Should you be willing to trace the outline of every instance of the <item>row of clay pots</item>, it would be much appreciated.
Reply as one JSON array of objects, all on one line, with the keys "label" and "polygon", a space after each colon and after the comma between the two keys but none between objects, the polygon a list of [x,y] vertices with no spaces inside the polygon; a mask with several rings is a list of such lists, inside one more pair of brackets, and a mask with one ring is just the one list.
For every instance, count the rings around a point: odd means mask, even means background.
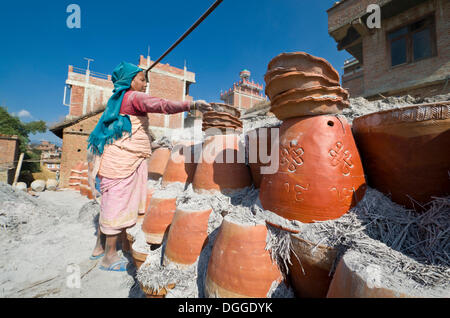
[{"label": "row of clay pots", "polygon": [[369,185],[386,194],[390,195],[392,201],[418,211],[425,210],[424,205],[431,201],[433,197],[442,197],[450,195],[450,179],[448,173],[450,165],[450,108],[450,101],[441,103],[425,104],[378,112],[356,118],[353,122],[353,130],[357,144],[361,154]]},{"label": "row of clay pots", "polygon": [[339,75],[332,65],[322,58],[312,56],[304,52],[295,52],[291,53],[282,53],[270,61],[267,72],[264,77],[266,84],[266,93],[271,101],[271,106],[270,111],[280,120],[302,116],[340,113],[345,108],[349,107],[348,92],[340,86],[339,79]]}]

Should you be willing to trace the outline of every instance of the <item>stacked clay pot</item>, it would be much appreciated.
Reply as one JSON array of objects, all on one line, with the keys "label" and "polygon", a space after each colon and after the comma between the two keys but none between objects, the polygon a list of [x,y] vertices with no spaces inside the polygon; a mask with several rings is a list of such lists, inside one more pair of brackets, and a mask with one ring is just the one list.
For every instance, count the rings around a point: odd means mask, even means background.
[{"label": "stacked clay pot", "polygon": [[148,244],[161,244],[165,233],[172,221],[176,208],[176,193],[172,196],[164,195],[164,190],[154,192],[150,201],[149,209],[145,215],[142,225],[142,231],[144,232],[146,240]]},{"label": "stacked clay pot", "polygon": [[80,185],[81,181],[80,179],[82,172],[83,166],[83,162],[79,161],[71,170],[71,172],[69,178],[69,188],[74,190],[76,191],[80,191]]},{"label": "stacked clay pot", "polygon": [[280,128],[279,147],[279,167],[277,173],[264,175],[261,183],[260,198],[263,208],[272,212],[286,219],[308,223],[339,218],[362,199],[366,188],[364,174],[361,161],[350,126],[345,118],[337,114],[342,108],[348,106],[348,95],[339,85],[339,75],[327,61],[302,52],[280,54],[269,63],[266,77],[266,91],[272,103],[271,111],[283,122]]},{"label": "stacked clay pot", "polygon": [[360,149],[369,185],[386,194],[391,196],[392,201],[418,211],[426,210],[422,207],[431,201],[433,197],[443,197],[450,194],[450,179],[448,173],[450,165],[450,102],[418,105],[373,113],[356,118],[353,122],[353,130],[358,147]]},{"label": "stacked clay pot", "polygon": [[241,113],[234,107],[226,104],[216,103],[210,103],[214,111],[207,112],[203,114],[202,131],[206,131],[211,128],[215,128],[222,133],[241,132],[243,127],[242,122],[239,118]]},{"label": "stacked clay pot", "polygon": [[265,76],[266,87],[265,91],[271,101],[271,106],[270,111],[278,118],[282,120],[295,117],[302,116],[340,113],[345,108],[349,107],[348,92],[340,86],[338,73],[326,59],[313,56],[304,52],[294,52],[292,53],[282,53],[270,61],[267,72]]},{"label": "stacked clay pot", "polygon": [[196,165],[194,155],[194,142],[181,142],[174,145],[172,150],[167,164],[162,178],[162,186],[164,187],[170,184],[175,183],[180,183],[184,185],[192,183],[194,176]]},{"label": "stacked clay pot", "polygon": [[152,196],[155,190],[155,189],[148,187],[147,188],[146,202],[145,209],[142,213],[140,211],[138,214],[138,222],[143,222],[145,215],[149,209]]},{"label": "stacked clay pot", "polygon": [[[201,161],[197,165],[193,181],[193,189],[198,193],[210,193],[215,192],[230,193],[251,186],[252,180],[250,172],[248,167],[245,163],[245,159],[238,156],[244,152],[243,148],[239,153],[240,143],[239,136],[234,134],[227,135],[216,135],[207,137],[203,145]],[[229,158],[231,162],[227,162],[227,157]]]},{"label": "stacked clay pot", "polygon": [[244,222],[234,220],[227,215],[223,221],[213,247],[209,261],[208,266],[205,284],[205,293],[207,297],[230,298],[265,298],[274,282],[282,283],[282,275],[276,264],[272,261],[269,251],[265,249],[266,243],[267,229],[265,224],[241,224]]},{"label": "stacked clay pot", "polygon": [[212,209],[210,208],[202,210],[189,210],[178,207],[173,218],[168,235],[167,242],[164,254],[164,266],[170,263],[174,263],[180,266],[187,266],[195,263],[198,258],[207,239],[208,220]]},{"label": "stacked clay pot", "polygon": [[162,177],[166,168],[168,162],[170,157],[170,153],[171,153],[170,149],[165,147],[161,147],[153,151],[149,160],[148,161],[148,175],[149,179],[157,180]]}]

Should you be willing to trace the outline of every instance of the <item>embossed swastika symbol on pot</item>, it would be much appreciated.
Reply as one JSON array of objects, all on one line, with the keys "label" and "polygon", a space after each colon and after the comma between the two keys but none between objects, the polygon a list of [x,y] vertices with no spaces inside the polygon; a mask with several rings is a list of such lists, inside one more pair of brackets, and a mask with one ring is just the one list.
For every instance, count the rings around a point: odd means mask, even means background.
[{"label": "embossed swastika symbol on pot", "polygon": [[304,150],[302,147],[298,146],[298,144],[297,140],[292,140],[289,144],[288,148],[283,146],[281,148],[281,153],[280,162],[281,166],[283,166],[287,165],[287,170],[290,172],[295,172],[298,166],[299,166],[303,165],[304,161],[302,157],[304,154]]},{"label": "embossed swastika symbol on pot", "polygon": [[335,145],[334,149],[331,149],[329,152],[331,163],[332,166],[336,166],[340,165],[340,168],[344,176],[346,176],[350,175],[350,169],[354,167],[352,160],[351,161],[352,156],[349,150],[344,150],[344,146],[342,142],[338,141]]}]

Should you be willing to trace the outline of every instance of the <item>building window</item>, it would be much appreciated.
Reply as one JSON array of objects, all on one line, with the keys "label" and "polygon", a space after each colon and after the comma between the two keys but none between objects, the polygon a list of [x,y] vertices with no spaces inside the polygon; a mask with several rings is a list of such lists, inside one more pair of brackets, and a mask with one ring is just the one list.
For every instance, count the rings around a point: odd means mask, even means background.
[{"label": "building window", "polygon": [[390,45],[391,59],[391,66],[399,65],[413,62],[436,55],[436,47],[435,28],[434,17],[431,16],[403,27],[395,30],[388,33],[388,40]]}]

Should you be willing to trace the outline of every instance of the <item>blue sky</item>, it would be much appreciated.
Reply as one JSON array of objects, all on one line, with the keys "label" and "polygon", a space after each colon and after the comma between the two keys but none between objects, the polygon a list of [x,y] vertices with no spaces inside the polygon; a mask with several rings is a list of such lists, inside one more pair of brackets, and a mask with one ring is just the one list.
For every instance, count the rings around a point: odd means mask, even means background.
[{"label": "blue sky", "polygon": [[[195,0],[97,1],[74,0],[70,1],[3,1],[0,10],[0,105],[6,106],[10,112],[22,115],[22,121],[43,120],[50,124],[60,121],[68,114],[68,108],[62,104],[68,65],[86,68],[84,57],[92,57],[91,70],[102,73],[111,74],[113,68],[122,60],[137,64],[140,53],[145,55],[150,44],[150,55],[153,60],[157,59],[212,4],[214,0]],[[251,79],[264,85],[263,77],[269,61],[281,52],[302,51],[325,58],[341,73],[344,60],[350,56],[346,53],[337,51],[335,42],[328,34],[327,11],[336,0],[309,1],[305,0],[224,0],[221,5],[162,62],[182,68],[186,59],[188,70],[196,73],[196,84],[191,86],[190,94],[196,99],[204,99],[211,102],[219,101],[220,91],[228,89],[238,78],[239,71],[247,67],[252,73]],[[69,29],[66,25],[66,20],[70,13],[65,12],[70,3],[78,4],[81,9],[81,29]],[[30,136],[32,140],[46,139],[53,141],[61,140],[50,132]]]}]

